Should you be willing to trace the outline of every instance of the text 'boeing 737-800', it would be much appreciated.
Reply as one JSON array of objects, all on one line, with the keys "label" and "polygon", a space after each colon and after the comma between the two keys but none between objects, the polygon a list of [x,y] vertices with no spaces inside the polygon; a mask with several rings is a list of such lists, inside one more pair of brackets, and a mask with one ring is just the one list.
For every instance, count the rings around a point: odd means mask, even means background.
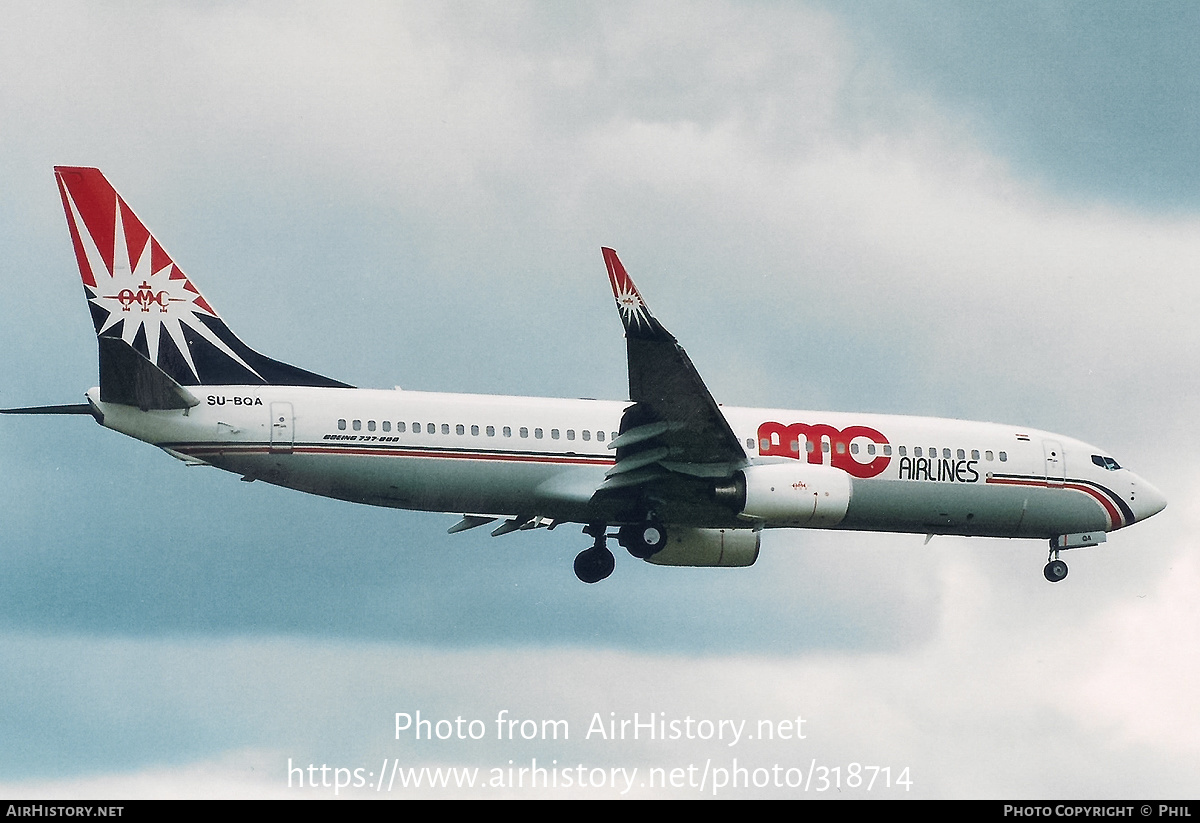
[{"label": "text 'boeing 737-800'", "polygon": [[590,584],[610,576],[616,562],[607,541],[612,536],[635,557],[666,566],[748,566],[756,562],[764,529],[806,528],[1043,539],[1051,543],[1045,578],[1059,582],[1068,572],[1060,551],[1104,543],[1106,534],[1157,514],[1167,504],[1162,494],[1103,450],[1062,435],[1008,425],[915,417],[732,407],[717,404],[682,347],[654,316],[612,249],[602,251],[627,340],[629,400],[603,401],[362,389],[262,356],[238,338],[105,178],[94,168],[57,167],[56,177],[98,342],[99,386],[87,392],[85,404],[8,409],[8,413],[90,414],[102,425],[161,448],[175,458],[301,491],[365,504],[462,515],[450,533],[495,523],[492,535],[575,522],[595,541],[574,560],[577,577]]}]

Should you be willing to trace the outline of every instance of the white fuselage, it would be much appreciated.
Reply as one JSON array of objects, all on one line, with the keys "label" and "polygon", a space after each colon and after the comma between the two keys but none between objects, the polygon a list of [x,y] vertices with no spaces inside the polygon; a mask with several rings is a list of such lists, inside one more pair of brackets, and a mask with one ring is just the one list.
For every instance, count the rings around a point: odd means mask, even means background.
[{"label": "white fuselage", "polygon": [[[96,388],[87,395],[107,427],[163,448],[180,459],[206,463],[247,477],[328,497],[395,508],[589,523],[599,519],[592,496],[614,464],[613,440],[628,402],[449,394],[404,391],[266,386],[195,387],[200,404],[186,410],[143,411],[130,406],[101,402]],[[858,530],[1042,538],[1081,532],[1115,530],[1160,511],[1166,502],[1155,488],[1096,448],[1068,437],[1006,425],[919,417],[721,407],[753,465],[789,463],[839,469],[849,476],[849,503],[832,519],[816,520],[810,525]],[[733,516],[707,525],[755,528],[805,524]]]}]

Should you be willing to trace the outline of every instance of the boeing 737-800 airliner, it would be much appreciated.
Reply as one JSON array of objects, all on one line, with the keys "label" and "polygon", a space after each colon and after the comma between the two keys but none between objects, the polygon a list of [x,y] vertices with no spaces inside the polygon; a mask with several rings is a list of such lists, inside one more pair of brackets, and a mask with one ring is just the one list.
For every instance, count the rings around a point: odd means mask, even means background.
[{"label": "boeing 737-800 airliner", "polygon": [[86,404],[5,410],[11,413],[87,413],[105,426],[156,446],[180,460],[319,495],[379,506],[461,514],[451,533],[497,522],[492,535],[575,522],[595,541],[574,560],[577,577],[592,584],[610,575],[616,562],[606,543],[612,536],[634,556],[659,565],[748,566],[756,561],[764,528],[811,528],[1046,539],[1051,543],[1045,578],[1058,582],[1068,573],[1059,551],[1103,543],[1107,533],[1155,515],[1167,505],[1159,491],[1100,449],[1061,435],[1008,425],[913,417],[727,407],[716,403],[682,347],[651,312],[613,250],[602,250],[627,340],[629,400],[613,402],[359,389],[263,356],[239,340],[97,169],[58,166],[55,173],[99,346],[99,387],[88,390]]}]

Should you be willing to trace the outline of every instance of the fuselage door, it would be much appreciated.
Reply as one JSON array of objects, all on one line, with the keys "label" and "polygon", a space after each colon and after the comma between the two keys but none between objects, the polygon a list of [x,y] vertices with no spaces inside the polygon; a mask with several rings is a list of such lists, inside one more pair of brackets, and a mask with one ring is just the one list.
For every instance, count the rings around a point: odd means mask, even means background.
[{"label": "fuselage door", "polygon": [[291,453],[293,449],[293,408],[290,402],[271,402],[270,407],[271,420],[270,433],[270,453]]},{"label": "fuselage door", "polygon": [[1053,440],[1044,440],[1045,472],[1046,479],[1050,484],[1059,485],[1065,481],[1065,463],[1061,443]]}]

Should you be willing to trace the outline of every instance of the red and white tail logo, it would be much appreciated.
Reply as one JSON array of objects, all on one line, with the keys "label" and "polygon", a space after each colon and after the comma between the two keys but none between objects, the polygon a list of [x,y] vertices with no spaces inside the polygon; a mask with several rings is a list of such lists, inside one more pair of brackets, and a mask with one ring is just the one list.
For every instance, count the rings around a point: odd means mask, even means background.
[{"label": "red and white tail logo", "polygon": [[181,358],[190,374],[178,375],[182,384],[202,383],[188,340],[202,339],[253,375],[263,378],[213,330],[225,328],[217,314],[101,173],[95,168],[55,167],[56,175],[82,279],[90,303],[97,336],[119,337],[158,366],[168,361],[177,368]]}]

